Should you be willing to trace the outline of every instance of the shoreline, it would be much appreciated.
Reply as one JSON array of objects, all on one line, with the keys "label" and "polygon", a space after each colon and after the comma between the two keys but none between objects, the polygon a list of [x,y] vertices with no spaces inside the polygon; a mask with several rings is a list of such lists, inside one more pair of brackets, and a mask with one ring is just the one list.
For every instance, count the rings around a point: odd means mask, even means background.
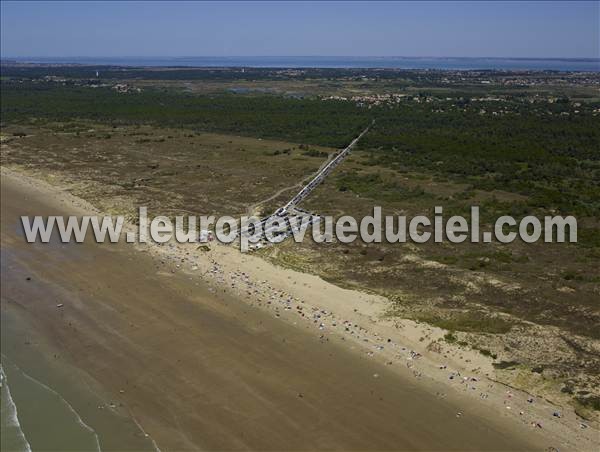
[{"label": "shoreline", "polygon": [[[492,380],[493,370],[490,360],[473,350],[463,350],[438,341],[444,334],[444,330],[406,320],[385,318],[386,300],[382,297],[337,287],[315,276],[277,267],[255,256],[240,253],[231,247],[212,244],[210,252],[197,252],[195,244],[162,245],[136,245],[137,251],[153,257],[159,272],[169,279],[173,274],[209,285],[208,291],[242,301],[246,306],[269,315],[274,321],[292,325],[316,338],[319,343],[330,342],[349,350],[357,360],[377,363],[390,372],[426,390],[440,400],[462,408],[454,413],[459,420],[470,416],[496,417],[499,425],[512,430],[518,435],[535,437],[552,447],[583,450],[592,450],[596,426],[582,429],[581,422],[570,409],[556,406],[542,400],[527,401],[530,395]],[[22,190],[33,190],[61,203],[63,208],[81,214],[99,213],[90,204],[50,184],[2,167],[2,178]],[[553,411],[561,411],[561,418],[553,417]]]},{"label": "shoreline", "polygon": [[[561,72],[599,72],[600,59],[593,57],[487,57],[483,56],[475,57],[455,56],[451,57],[429,56],[329,56],[287,56],[209,57],[205,56],[187,57],[160,57],[33,57],[15,56],[5,59],[7,64],[34,64],[38,65],[57,64],[78,66],[113,65],[125,67],[141,67],[153,69],[169,68],[204,69],[235,69],[239,68],[270,69],[288,68],[297,69],[396,70],[420,71],[433,69],[441,71],[478,71],[482,70],[503,71],[522,71],[539,72],[549,70],[557,70]],[[576,67],[577,63],[584,67]]]},{"label": "shoreline", "polygon": [[4,371],[2,363],[0,363],[0,389],[2,392],[2,426],[3,430],[2,437],[2,449],[9,449],[23,450],[27,452],[31,452],[31,447],[24,434],[19,421],[18,411],[11,394],[8,384],[8,379]]}]

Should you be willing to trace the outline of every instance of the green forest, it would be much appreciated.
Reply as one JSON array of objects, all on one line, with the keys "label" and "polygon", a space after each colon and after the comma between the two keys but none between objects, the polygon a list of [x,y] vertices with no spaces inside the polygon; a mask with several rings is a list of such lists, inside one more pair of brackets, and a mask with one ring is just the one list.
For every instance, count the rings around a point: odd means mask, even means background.
[{"label": "green forest", "polygon": [[[16,81],[5,79],[2,83],[2,124],[25,124],[33,118],[63,122],[83,119],[113,124],[147,124],[285,140],[305,144],[342,148],[374,118],[377,123],[360,143],[359,149],[366,151],[365,165],[377,165],[400,172],[417,171],[429,173],[440,179],[467,182],[472,189],[509,191],[527,196],[528,202],[511,210],[539,209],[596,218],[600,217],[600,119],[591,112],[599,106],[592,103],[582,106],[576,115],[571,113],[568,100],[540,105],[512,101],[510,114],[496,116],[481,113],[481,108],[493,109],[493,105],[480,104],[475,108],[469,108],[468,100],[461,103],[446,101],[364,107],[351,102],[312,98],[298,99],[275,95],[235,94],[196,95],[172,89],[158,88],[144,89],[141,93],[121,94],[108,87],[77,86],[35,81]],[[364,181],[347,177],[342,188],[359,192]],[[385,196],[390,197],[394,192],[386,189]]]}]

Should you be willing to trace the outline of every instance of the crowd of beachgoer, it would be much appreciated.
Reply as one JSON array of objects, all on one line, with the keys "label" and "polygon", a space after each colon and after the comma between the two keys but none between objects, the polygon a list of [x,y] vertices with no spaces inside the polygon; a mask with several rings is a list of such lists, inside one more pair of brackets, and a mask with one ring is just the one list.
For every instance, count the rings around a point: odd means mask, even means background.
[{"label": "crowd of beachgoer", "polygon": [[[214,293],[225,292],[238,297],[251,305],[272,311],[275,317],[287,317],[293,321],[292,315],[317,329],[321,342],[327,342],[332,334],[343,341],[352,340],[361,345],[367,357],[382,356],[386,365],[404,362],[406,367],[416,379],[420,379],[427,375],[435,381],[428,366],[418,364],[423,357],[421,353],[394,341],[390,338],[385,338],[361,325],[355,320],[340,318],[333,313],[312,304],[274,286],[266,280],[253,280],[250,274],[241,270],[228,271],[214,258],[208,256],[209,267],[202,273],[202,277],[209,282],[209,290]],[[482,378],[473,372],[465,375],[458,370],[449,369],[447,363],[435,366],[441,371],[447,372],[447,383],[459,390],[476,393],[481,402],[490,400],[490,391],[498,384]],[[533,428],[542,429],[543,425],[539,410],[528,409],[527,406],[533,406],[535,402],[533,397],[527,397],[525,401],[517,401],[512,391],[507,389],[501,401],[506,411],[513,411],[513,405],[519,405],[518,417]],[[188,253],[182,257],[167,254],[165,258],[175,264],[175,268],[181,269],[188,265],[190,271],[197,272],[203,264]],[[560,411],[549,412],[547,421],[562,418]],[[447,397],[447,392],[439,391],[435,394],[441,398]],[[587,424],[580,422],[580,429],[588,428]],[[457,412],[456,416],[460,418],[465,414]],[[380,374],[374,374],[374,378],[378,378]],[[519,392],[519,398],[525,397]]]}]

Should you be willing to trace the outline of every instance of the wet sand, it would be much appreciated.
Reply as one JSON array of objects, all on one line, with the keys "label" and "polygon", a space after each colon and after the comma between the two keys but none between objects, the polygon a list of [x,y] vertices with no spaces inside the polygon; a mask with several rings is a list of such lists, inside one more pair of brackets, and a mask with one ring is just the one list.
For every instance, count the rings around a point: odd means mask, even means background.
[{"label": "wet sand", "polygon": [[[226,294],[216,294],[188,275],[167,272],[152,258],[125,244],[26,244],[19,230],[19,215],[69,214],[67,209],[34,189],[17,186],[2,178],[2,307],[3,331],[2,352],[26,372],[37,365],[36,378],[61,394],[97,433],[102,449],[147,448],[151,439],[162,449],[251,450],[544,450],[542,437],[527,433],[481,409],[473,410],[477,415],[456,415],[469,410],[437,397],[419,382],[398,375],[377,362],[367,360],[336,343],[326,341],[253,308]],[[44,369],[73,369],[53,376],[45,383]],[[13,334],[5,339],[4,321],[13,325]],[[41,368],[35,354],[45,356],[48,364]],[[90,402],[89,397],[103,400],[97,405]],[[145,437],[135,423],[149,436]]]}]

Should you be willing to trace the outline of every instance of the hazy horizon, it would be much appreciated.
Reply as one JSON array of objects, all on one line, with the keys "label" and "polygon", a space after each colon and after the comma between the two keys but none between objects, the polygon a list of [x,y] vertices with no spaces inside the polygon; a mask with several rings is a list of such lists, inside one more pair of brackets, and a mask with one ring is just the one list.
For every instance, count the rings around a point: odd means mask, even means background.
[{"label": "hazy horizon", "polygon": [[596,2],[535,1],[531,2],[185,2],[27,2],[1,1],[1,52],[3,56],[68,57],[172,57],[190,55],[226,57],[328,56],[474,58],[600,58],[599,23],[600,5]]},{"label": "hazy horizon", "polygon": [[515,57],[511,58],[493,57],[449,57],[359,56],[231,56],[224,57],[218,56],[170,56],[138,57],[134,56],[112,57],[87,57],[83,56],[59,57],[38,57],[31,56],[8,58],[1,60],[5,63],[13,61],[17,63],[30,64],[144,67],[226,68],[237,68],[241,67],[254,68],[286,68],[357,69],[431,70],[495,70],[518,71],[537,71],[600,72],[600,59],[592,58],[533,58]]},{"label": "hazy horizon", "polygon": [[48,59],[61,58],[59,59],[80,58],[117,59],[137,58],[150,59],[154,58],[177,59],[202,58],[221,58],[225,59],[246,58],[252,59],[257,58],[273,59],[278,58],[346,58],[350,59],[354,58],[391,59],[479,59],[516,60],[587,60],[600,61],[600,57],[572,57],[556,56],[552,57],[534,56],[521,56],[517,57],[507,56],[492,56],[486,55],[470,56],[418,55],[411,56],[405,55],[324,55],[288,55],[284,54],[278,55],[221,55],[217,54],[211,55],[207,54],[191,55],[137,55],[133,54],[129,55],[57,55],[44,56],[38,55],[2,55],[2,59],[18,59],[31,58]]}]

